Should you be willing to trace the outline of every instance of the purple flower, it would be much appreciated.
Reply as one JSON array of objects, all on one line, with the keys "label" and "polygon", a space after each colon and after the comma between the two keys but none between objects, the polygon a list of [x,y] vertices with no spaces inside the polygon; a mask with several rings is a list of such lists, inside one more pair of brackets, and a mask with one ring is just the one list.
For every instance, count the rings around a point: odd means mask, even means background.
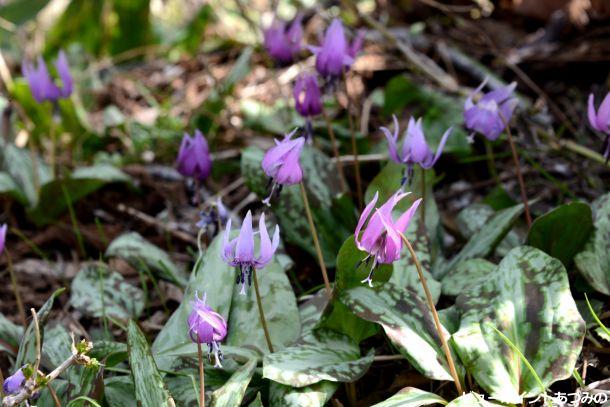
[{"label": "purple flower", "polygon": [[265,173],[273,183],[270,194],[263,202],[268,205],[277,187],[279,186],[278,193],[282,186],[298,184],[303,179],[303,173],[299,162],[301,152],[305,142],[304,137],[299,137],[293,140],[292,137],[297,129],[284,137],[282,141],[275,140],[276,145],[266,152],[261,164]]},{"label": "purple flower", "polygon": [[3,390],[5,394],[12,395],[19,393],[22,389],[25,383],[26,379],[24,374],[22,370],[24,368],[21,368],[12,375],[5,379],[3,386]]},{"label": "purple flower", "polygon": [[[406,164],[410,176],[414,164],[418,164],[425,169],[429,169],[436,163],[440,156],[447,140],[452,131],[451,127],[443,134],[435,155],[431,150],[426,141],[423,130],[421,118],[416,121],[411,117],[406,130],[401,150],[398,146],[399,127],[397,117],[393,116],[394,126],[394,132],[392,133],[385,127],[381,128],[385,135],[389,144],[388,149],[390,158],[395,162],[399,164]],[[404,180],[406,183],[406,176]]]},{"label": "purple flower", "polygon": [[296,55],[300,52],[303,33],[302,26],[302,16],[298,15],[289,26],[285,21],[275,18],[270,27],[264,30],[264,46],[271,57],[281,64],[287,64],[291,63]]},{"label": "purple flower", "polygon": [[0,254],[1,256],[3,252],[5,247],[6,234],[7,230],[7,226],[8,225],[4,224],[0,226]]},{"label": "purple flower", "polygon": [[605,158],[607,163],[610,158],[610,93],[608,93],[603,100],[596,113],[594,103],[594,95],[590,94],[588,101],[588,116],[591,126],[596,130],[607,135],[603,145],[603,155]]},{"label": "purple flower", "polygon": [[210,226],[214,227],[215,232],[216,230],[217,232],[220,224],[225,224],[229,218],[230,214],[228,210],[224,205],[220,197],[218,197],[215,204],[211,205],[208,210],[200,212],[200,220],[196,224],[196,226],[202,229],[206,229]]},{"label": "purple flower", "polygon": [[[369,275],[362,282],[367,282],[372,288],[372,277],[376,267],[379,264],[390,264],[397,260],[401,257],[402,241],[400,235],[407,229],[412,218],[422,199],[416,200],[409,209],[405,212],[395,221],[392,218],[392,212],[397,203],[409,194],[398,191],[371,216],[369,216],[373,210],[378,199],[378,194],[377,192],[371,202],[367,204],[360,217],[354,234],[356,245],[359,249],[369,254],[360,262],[366,265],[371,262]],[[368,222],[361,237],[360,232],[363,228],[368,218]]]},{"label": "purple flower", "polygon": [[209,354],[215,353],[215,367],[221,367],[221,361],[223,357],[219,342],[225,338],[227,333],[227,323],[224,318],[205,303],[206,299],[205,292],[202,300],[195,294],[194,302],[192,301],[193,308],[188,318],[189,335],[192,341],[196,343],[204,343],[209,345]]},{"label": "purple flower", "polygon": [[255,256],[254,241],[254,234],[252,226],[252,216],[249,210],[244,220],[237,238],[230,240],[231,223],[231,219],[227,222],[223,245],[223,250],[221,254],[225,262],[234,267],[239,267],[239,272],[236,279],[236,284],[241,284],[241,289],[240,294],[245,295],[246,278],[249,286],[251,285],[252,274],[253,268],[261,269],[270,262],[279,244],[279,226],[276,225],[272,241],[269,237],[265,222],[264,212],[261,216],[259,221],[260,251],[258,258]]},{"label": "purple flower", "polygon": [[[496,140],[510,121],[514,111],[519,101],[511,95],[516,87],[515,82],[480,96],[480,92],[487,82],[485,80],[466,101],[464,107],[464,117],[466,127],[474,132],[478,132],[482,134],[491,141]],[[472,100],[475,95],[480,97],[476,103]]]},{"label": "purple flower", "polygon": [[184,135],[180,147],[176,163],[178,172],[187,177],[193,177],[199,180],[203,180],[208,177],[211,171],[212,161],[209,151],[208,143],[205,138],[199,130],[195,130],[194,137],[190,137],[186,132]]},{"label": "purple flower", "polygon": [[55,103],[59,98],[66,98],[71,95],[73,88],[73,81],[70,72],[67,59],[64,52],[60,51],[57,58],[54,63],[58,76],[62,86],[59,87],[51,76],[44,60],[39,56],[37,66],[27,61],[23,61],[22,66],[22,72],[29,84],[31,92],[35,100],[39,103],[47,100]]},{"label": "purple flower", "polygon": [[309,46],[308,48],[316,55],[316,68],[320,75],[326,78],[339,78],[343,73],[343,68],[348,69],[353,63],[356,55],[362,46],[363,36],[360,32],[350,45],[345,36],[343,25],[339,19],[334,19],[326,31],[324,39],[320,47]]},{"label": "purple flower", "polygon": [[302,75],[297,79],[293,90],[293,94],[295,101],[295,108],[300,115],[307,118],[319,115],[323,110],[321,94],[316,77],[313,75]]}]

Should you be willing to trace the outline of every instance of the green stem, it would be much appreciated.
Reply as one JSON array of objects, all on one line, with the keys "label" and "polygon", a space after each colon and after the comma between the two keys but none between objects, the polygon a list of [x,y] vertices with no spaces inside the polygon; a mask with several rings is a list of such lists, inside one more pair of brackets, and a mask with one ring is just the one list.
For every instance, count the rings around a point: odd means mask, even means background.
[{"label": "green stem", "polygon": [[339,152],[338,145],[332,125],[329,117],[327,114],[325,109],[322,109],[322,114],[324,119],[326,123],[328,133],[330,138],[334,156],[336,161],[337,170],[339,175],[341,184],[343,189],[347,191],[347,187],[344,174]]},{"label": "green stem", "polygon": [[259,286],[257,277],[256,268],[253,268],[252,270],[256,297],[259,313],[260,320],[264,333],[267,344],[270,352],[273,353],[274,351],[269,332],[266,320],[259,290]]},{"label": "green stem", "polygon": [[345,89],[347,99],[346,114],[347,112],[349,126],[351,137],[351,141],[352,153],[354,157],[353,163],[354,167],[356,182],[356,186],[358,203],[358,207],[362,210],[363,200],[363,193],[358,152],[357,148],[355,127],[353,121],[351,113],[351,101],[347,83],[347,76],[346,71],[347,70],[343,69],[343,74]]},{"label": "green stem", "polygon": [[321,248],[319,241],[318,235],[312,215],[306,191],[303,182],[300,183],[300,188],[303,201],[308,222],[310,227],[310,231],[312,236],[319,263],[327,293],[329,300],[332,296],[332,291],[329,280],[326,267]]},{"label": "green stem", "polygon": [[19,286],[13,269],[12,263],[12,259],[8,250],[4,250],[7,258],[7,265],[11,281],[11,283],[17,306],[19,314],[22,324],[26,329],[27,323],[25,311],[22,300],[19,290]]},{"label": "green stem", "polygon": [[200,407],[205,407],[205,395],[204,372],[204,366],[202,354],[202,347],[197,334],[198,339],[197,344],[198,361],[199,367],[199,374],[200,378],[199,387],[199,394],[200,404],[199,402]]},{"label": "green stem", "polygon": [[458,394],[460,397],[463,393],[462,387],[458,376],[454,361],[446,339],[443,330],[433,299],[425,278],[422,267],[413,248],[405,235],[399,232],[402,240],[408,249],[416,267],[420,281],[424,290],[428,306],[432,314],[436,329],[440,339],[442,348],[445,354],[451,375],[453,379]]}]

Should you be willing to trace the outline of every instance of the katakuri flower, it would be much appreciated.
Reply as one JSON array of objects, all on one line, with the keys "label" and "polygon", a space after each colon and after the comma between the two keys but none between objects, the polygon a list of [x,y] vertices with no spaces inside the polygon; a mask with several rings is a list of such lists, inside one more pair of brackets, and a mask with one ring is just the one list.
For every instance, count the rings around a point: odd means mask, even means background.
[{"label": "katakuri flower", "polygon": [[399,164],[404,164],[407,166],[405,175],[400,185],[405,185],[407,179],[411,179],[414,164],[419,164],[423,169],[428,169],[434,166],[441,154],[446,142],[452,131],[452,127],[446,130],[441,139],[438,147],[436,153],[433,153],[426,140],[423,129],[421,118],[416,121],[411,117],[408,124],[402,144],[402,149],[398,147],[399,125],[396,116],[393,116],[394,126],[394,131],[392,134],[387,128],[383,127],[381,129],[388,141],[388,150],[391,160]]},{"label": "katakuri flower", "polygon": [[218,229],[218,225],[226,224],[230,216],[230,214],[228,210],[222,202],[221,198],[218,197],[215,203],[209,206],[208,209],[200,212],[200,220],[196,224],[196,226],[202,229],[207,229],[210,225]]},{"label": "katakuri flower", "polygon": [[[483,88],[486,84],[485,80],[465,102],[464,107],[464,118],[466,127],[471,131],[480,133],[491,141],[496,140],[504,130],[506,126],[510,121],[517,105],[519,101],[512,95],[516,87],[516,81],[508,85],[497,89],[485,94],[480,93]],[[478,99],[475,104],[474,98]]]},{"label": "katakuri flower", "polygon": [[285,65],[290,64],[294,59],[296,55],[300,52],[303,34],[302,25],[302,17],[300,14],[289,24],[279,18],[274,18],[271,26],[264,30],[264,45],[266,50],[273,59],[280,64]]},{"label": "katakuri flower", "polygon": [[[373,274],[378,264],[390,264],[397,260],[401,257],[402,241],[400,234],[405,232],[422,199],[417,199],[395,222],[392,218],[392,212],[397,203],[409,194],[398,191],[391,197],[369,217],[378,199],[378,191],[367,205],[360,216],[354,235],[357,248],[368,253],[366,257],[358,263],[370,266],[369,275],[361,282],[368,283],[372,288],[372,280]],[[364,233],[359,234],[364,227]]]},{"label": "katakuri flower", "polygon": [[204,136],[199,130],[196,129],[193,137],[186,133],[184,135],[180,147],[176,163],[177,169],[183,176],[192,177],[201,181],[205,179],[210,175],[212,164],[212,159],[209,150],[208,144]]},{"label": "katakuri flower", "polygon": [[236,278],[236,284],[241,284],[241,289],[240,294],[245,295],[246,281],[249,287],[252,281],[253,268],[262,269],[270,262],[279,244],[279,226],[276,225],[272,241],[269,237],[265,222],[265,217],[264,213],[260,216],[259,225],[260,247],[258,256],[255,256],[255,251],[254,234],[252,226],[252,216],[249,210],[244,220],[237,238],[230,240],[231,224],[231,218],[227,223],[224,237],[222,253],[221,254],[224,261],[230,265],[240,269]]},{"label": "katakuri flower", "polygon": [[348,70],[353,63],[358,52],[362,48],[363,36],[360,31],[350,45],[345,36],[343,25],[339,19],[334,19],[326,31],[325,36],[320,47],[311,46],[307,47],[316,55],[316,69],[322,77],[327,78],[335,79],[341,76],[344,70]]},{"label": "katakuri flower", "polygon": [[285,136],[283,141],[275,140],[276,145],[266,152],[261,165],[266,175],[269,177],[272,184],[271,191],[268,197],[263,200],[263,203],[269,206],[270,201],[276,190],[278,194],[283,186],[298,184],[303,179],[303,173],[300,164],[300,155],[305,142],[304,137],[299,137],[293,140],[292,137],[297,129]]},{"label": "katakuri flower", "polygon": [[3,390],[5,394],[10,395],[14,395],[19,393],[23,388],[26,382],[26,378],[22,370],[24,368],[21,368],[12,375],[6,378],[3,384]]},{"label": "katakuri flower", "polygon": [[311,118],[322,113],[323,106],[321,92],[315,75],[301,75],[296,81],[293,91],[293,94],[295,102],[295,108],[298,113],[306,119],[305,136],[306,140],[310,140],[313,133],[313,128],[311,122]]},{"label": "katakuri flower", "polygon": [[596,130],[606,135],[604,143],[602,147],[602,153],[607,163],[610,158],[610,93],[608,93],[603,100],[596,113],[594,102],[594,95],[590,94],[588,101],[588,118],[591,126]]},{"label": "katakuri flower", "polygon": [[70,97],[73,89],[73,82],[65,53],[60,51],[57,59],[53,62],[62,86],[58,86],[50,74],[46,64],[42,57],[38,58],[37,66],[27,61],[23,61],[22,66],[22,72],[29,84],[31,93],[35,100],[39,103],[46,101],[57,102],[58,99]]},{"label": "katakuri flower", "polygon": [[193,342],[201,344],[207,344],[209,348],[208,358],[211,358],[212,352],[215,357],[215,363],[214,367],[222,367],[221,363],[223,356],[220,346],[220,342],[227,336],[227,323],[223,317],[206,304],[206,296],[205,292],[201,300],[195,292],[195,298],[191,303],[193,307],[191,312],[188,317],[189,336]]},{"label": "katakuri flower", "polygon": [[0,226],[0,255],[2,255],[3,251],[4,251],[6,238],[7,226],[8,225],[4,224]]}]

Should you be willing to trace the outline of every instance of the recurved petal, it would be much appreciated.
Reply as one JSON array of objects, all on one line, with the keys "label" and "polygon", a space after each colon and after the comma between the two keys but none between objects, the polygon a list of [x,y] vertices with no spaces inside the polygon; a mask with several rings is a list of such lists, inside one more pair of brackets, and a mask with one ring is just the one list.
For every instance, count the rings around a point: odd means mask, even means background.
[{"label": "recurved petal", "polygon": [[359,234],[367,219],[374,207],[378,199],[378,191],[376,191],[374,196],[372,200],[367,204],[362,213],[357,224],[354,235],[356,244],[360,250],[364,250],[364,248],[360,246],[359,239]]},{"label": "recurved petal", "polygon": [[58,56],[57,60],[55,62],[55,66],[59,77],[62,83],[62,86],[60,90],[61,96],[65,98],[71,95],[73,88],[73,80],[70,71],[67,58],[63,50],[60,50]]},{"label": "recurved petal", "polygon": [[252,262],[254,259],[254,240],[252,226],[252,218],[251,211],[248,211],[246,216],[243,221],[237,241],[236,245],[235,254],[235,260],[243,263],[246,262]]},{"label": "recurved petal", "polygon": [[411,220],[413,217],[423,198],[419,198],[413,203],[409,209],[402,214],[394,224],[397,230],[403,233],[405,232],[409,225]]},{"label": "recurved petal", "polygon": [[610,93],[608,93],[603,100],[598,110],[597,115],[597,122],[598,126],[602,132],[607,133],[610,131]]},{"label": "recurved petal", "polygon": [[6,240],[6,236],[7,226],[8,225],[4,224],[0,226],[0,256],[3,252],[5,247]]},{"label": "recurved petal", "polygon": [[451,126],[443,135],[439,144],[436,152],[434,156],[435,157],[430,160],[430,159],[423,163],[421,163],[421,166],[426,169],[433,167],[440,157],[440,155],[441,155],[445,145],[448,138],[452,132],[453,128]]},{"label": "recurved petal", "polygon": [[597,115],[594,104],[594,95],[590,93],[588,100],[588,117],[590,124],[595,130],[600,131],[602,130],[598,127]]}]

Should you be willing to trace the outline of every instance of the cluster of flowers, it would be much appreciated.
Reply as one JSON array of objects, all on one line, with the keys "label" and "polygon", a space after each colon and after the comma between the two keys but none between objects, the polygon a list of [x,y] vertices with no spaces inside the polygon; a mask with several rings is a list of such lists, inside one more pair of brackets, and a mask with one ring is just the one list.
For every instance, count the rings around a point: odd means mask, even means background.
[{"label": "cluster of flowers", "polygon": [[[394,131],[381,127],[387,139],[389,158],[405,167],[405,175],[399,189],[384,203],[377,208],[378,194],[367,204],[360,217],[354,235],[357,247],[368,254],[362,262],[370,268],[369,274],[362,282],[372,286],[373,273],[378,264],[390,264],[400,258],[403,244],[401,236],[406,230],[422,200],[417,200],[401,215],[394,219],[393,211],[397,204],[409,194],[402,191],[416,164],[427,170],[437,162],[453,129],[448,129],[441,138],[437,151],[433,153],[426,140],[421,119],[410,118],[401,146],[399,146],[399,121],[394,117]],[[251,286],[253,269],[262,269],[271,261],[280,242],[280,227],[276,226],[271,239],[267,230],[264,213],[260,215],[258,232],[253,231],[251,211],[245,217],[237,237],[230,239],[231,220],[226,209],[218,200],[215,213],[204,213],[199,226],[215,223],[226,223],[221,256],[225,262],[237,269],[236,283],[241,285],[240,294],[246,294],[246,286]],[[496,140],[508,125],[518,103],[513,94],[516,83],[482,94],[485,82],[464,102],[464,125],[473,133],[480,133],[490,140]],[[336,18],[328,27],[321,45],[307,47],[316,57],[316,71],[327,84],[337,80],[352,64],[363,43],[363,32],[358,32],[351,43],[347,41],[342,23]],[[311,127],[309,123],[304,137],[294,137],[296,130],[288,134],[267,151],[262,162],[262,168],[273,184],[270,195],[263,202],[268,205],[275,191],[279,192],[283,186],[298,184],[304,178],[299,159],[307,137],[311,135]],[[195,294],[192,311],[188,318],[188,333],[193,342],[209,344],[209,353],[215,355],[215,366],[220,366],[222,355],[219,344],[227,335],[227,323],[223,317],[206,304],[206,294],[201,299]],[[62,51],[54,64],[62,86],[58,86],[50,74],[44,61],[40,58],[36,67],[24,61],[23,72],[30,85],[32,95],[38,102],[49,101],[55,103],[58,99],[69,97],[73,87],[67,59]],[[285,65],[293,62],[302,49],[302,18],[299,14],[290,24],[277,19],[264,33],[265,49],[277,63]],[[203,134],[197,129],[193,136],[185,134],[181,143],[176,163],[178,171],[183,175],[201,181],[211,174],[212,160],[208,144]],[[296,81],[293,91],[296,111],[308,120],[322,113],[322,94],[316,75],[302,74]],[[596,112],[592,94],[589,99],[588,110],[589,121],[594,129],[605,134],[604,157],[610,158],[610,93]],[[20,370],[5,382],[4,392],[9,393],[19,386],[13,384],[24,381]],[[4,247],[6,224],[0,227],[0,255]],[[255,254],[255,235],[259,240],[259,255]]]}]

